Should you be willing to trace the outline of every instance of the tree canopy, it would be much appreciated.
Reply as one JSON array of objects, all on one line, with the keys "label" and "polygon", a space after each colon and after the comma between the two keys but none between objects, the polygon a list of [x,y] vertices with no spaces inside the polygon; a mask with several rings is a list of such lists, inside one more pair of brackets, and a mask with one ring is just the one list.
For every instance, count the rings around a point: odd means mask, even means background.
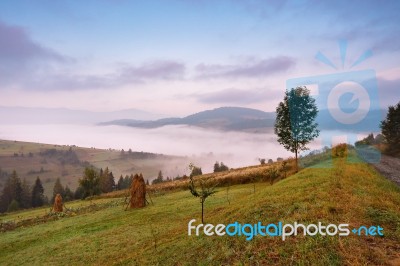
[{"label": "tree canopy", "polygon": [[400,156],[400,102],[395,106],[389,106],[387,115],[385,119],[381,123],[382,134],[387,143],[387,147],[386,151],[388,154]]},{"label": "tree canopy", "polygon": [[85,198],[91,196],[100,194],[101,190],[100,189],[100,181],[98,173],[92,168],[86,168],[84,172],[84,174],[83,178],[79,180],[79,183],[83,190],[83,198]]},{"label": "tree canopy", "polygon": [[318,124],[315,121],[318,111],[315,101],[310,95],[310,91],[305,87],[298,87],[285,91],[284,101],[280,102],[276,110],[275,133],[278,137],[278,142],[291,152],[295,153],[296,165],[296,170],[298,163],[297,161],[299,152],[307,149],[306,145],[314,139],[319,136]]}]

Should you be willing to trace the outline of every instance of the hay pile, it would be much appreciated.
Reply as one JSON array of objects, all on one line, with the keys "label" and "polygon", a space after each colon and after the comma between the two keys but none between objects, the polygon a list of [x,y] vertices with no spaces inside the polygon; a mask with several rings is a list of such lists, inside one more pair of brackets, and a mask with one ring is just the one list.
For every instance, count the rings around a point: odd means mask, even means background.
[{"label": "hay pile", "polygon": [[142,174],[138,175],[139,174],[135,174],[134,178],[133,178],[130,190],[130,194],[131,198],[130,199],[130,208],[141,208],[146,206],[146,185],[143,177]]},{"label": "hay pile", "polygon": [[59,194],[57,194],[54,201],[53,210],[55,212],[63,212],[63,207],[62,196]]}]

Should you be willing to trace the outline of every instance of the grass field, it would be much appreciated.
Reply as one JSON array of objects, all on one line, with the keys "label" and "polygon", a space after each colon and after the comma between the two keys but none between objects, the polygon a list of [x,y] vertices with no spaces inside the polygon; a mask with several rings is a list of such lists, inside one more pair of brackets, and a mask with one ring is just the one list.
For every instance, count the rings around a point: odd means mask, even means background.
[{"label": "grass field", "polygon": [[[201,220],[199,199],[192,197],[187,190],[168,193],[152,197],[154,204],[143,209],[124,211],[123,198],[98,199],[91,201],[77,201],[66,205],[71,208],[92,204],[106,207],[69,217],[62,217],[57,220],[0,233],[0,264],[9,265],[149,265],[218,265],[222,264],[267,265],[367,265],[399,265],[400,258],[400,189],[377,173],[369,166],[362,163],[352,164],[337,161],[334,168],[306,169],[272,185],[268,183],[257,183],[255,193],[252,184],[237,185],[229,187],[229,194],[226,187],[218,187],[218,192],[207,200],[205,206],[205,219],[207,223],[217,224],[222,223],[226,224],[236,221],[244,223],[255,223],[259,221],[266,223],[281,221],[285,223],[301,222],[306,224],[313,223],[350,223],[350,228],[362,225],[381,225],[384,229],[384,236],[355,236],[339,237],[305,236],[289,237],[285,242],[278,237],[258,237],[246,242],[245,237],[187,236],[187,223],[192,219]],[[39,209],[0,216],[2,221],[32,217],[43,214],[47,209]]]}]

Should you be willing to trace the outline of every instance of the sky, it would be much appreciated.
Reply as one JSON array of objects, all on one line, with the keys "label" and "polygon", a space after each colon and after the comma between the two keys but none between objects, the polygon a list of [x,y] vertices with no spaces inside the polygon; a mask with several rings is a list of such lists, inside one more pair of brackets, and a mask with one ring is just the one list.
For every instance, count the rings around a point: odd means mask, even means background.
[{"label": "sky", "polygon": [[[219,1],[193,0],[132,1],[120,0],[55,1],[51,0],[6,0],[0,2],[0,106],[63,108],[96,111],[113,111],[132,108],[166,116],[183,116],[204,110],[225,106],[241,106],[272,112],[283,97],[288,79],[370,69],[375,71],[378,84],[380,106],[384,108],[397,103],[400,99],[400,1],[287,1],[223,0]],[[347,42],[346,56],[343,64],[338,42]],[[318,52],[326,56],[336,69],[316,59]],[[353,67],[353,63],[366,51],[370,51],[370,57]]]}]

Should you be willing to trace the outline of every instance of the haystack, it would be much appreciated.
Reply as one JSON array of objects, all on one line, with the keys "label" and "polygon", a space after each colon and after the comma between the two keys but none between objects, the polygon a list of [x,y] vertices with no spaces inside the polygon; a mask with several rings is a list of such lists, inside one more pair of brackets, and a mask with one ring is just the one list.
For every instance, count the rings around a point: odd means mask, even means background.
[{"label": "haystack", "polygon": [[55,212],[63,212],[63,207],[62,196],[59,194],[57,194],[54,201],[53,210]]},{"label": "haystack", "polygon": [[130,208],[141,208],[146,206],[146,185],[143,177],[142,174],[138,175],[139,174],[135,174],[134,178],[133,178],[130,190],[130,194],[131,198],[130,199]]}]

